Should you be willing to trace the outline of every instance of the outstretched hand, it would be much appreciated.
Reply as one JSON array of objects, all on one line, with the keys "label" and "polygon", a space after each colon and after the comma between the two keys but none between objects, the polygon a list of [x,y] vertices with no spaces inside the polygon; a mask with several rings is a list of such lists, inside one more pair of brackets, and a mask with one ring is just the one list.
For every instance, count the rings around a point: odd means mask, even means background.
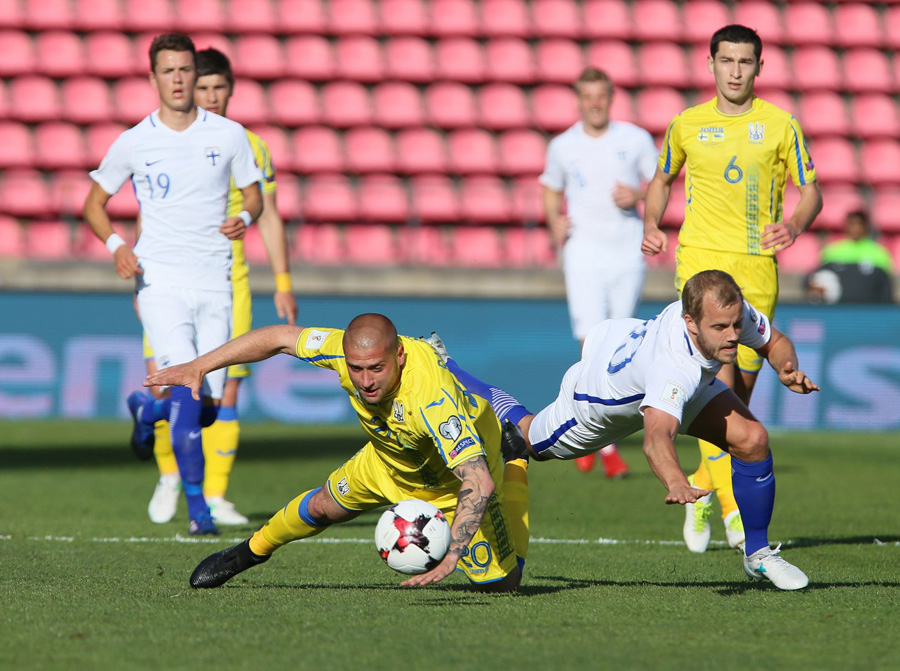
[{"label": "outstretched hand", "polygon": [[449,552],[442,561],[433,569],[425,573],[413,576],[401,583],[402,586],[422,586],[439,582],[454,572],[458,562],[458,554]]},{"label": "outstretched hand", "polygon": [[707,490],[691,487],[686,480],[683,484],[679,484],[670,488],[665,499],[665,504],[681,504],[694,503],[704,496],[708,495],[710,492]]},{"label": "outstretched hand", "polygon": [[820,390],[819,386],[813,383],[805,374],[802,370],[794,370],[792,361],[787,361],[783,367],[778,373],[781,383],[793,392],[801,394],[808,394],[812,392]]},{"label": "outstretched hand", "polygon": [[189,362],[162,369],[148,375],[142,383],[144,387],[163,386],[182,386],[189,387],[195,400],[201,400],[200,392],[204,375],[202,370],[193,362]]}]

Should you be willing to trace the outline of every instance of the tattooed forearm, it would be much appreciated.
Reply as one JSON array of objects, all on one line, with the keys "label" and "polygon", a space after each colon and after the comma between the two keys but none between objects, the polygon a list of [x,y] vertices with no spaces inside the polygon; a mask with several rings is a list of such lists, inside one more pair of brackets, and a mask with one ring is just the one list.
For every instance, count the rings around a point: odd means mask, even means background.
[{"label": "tattooed forearm", "polygon": [[454,473],[462,482],[459,493],[457,507],[451,531],[452,540],[448,552],[458,556],[462,556],[472,538],[479,528],[489,501],[494,491],[494,485],[486,462],[483,457],[476,457],[462,464],[454,469]]}]

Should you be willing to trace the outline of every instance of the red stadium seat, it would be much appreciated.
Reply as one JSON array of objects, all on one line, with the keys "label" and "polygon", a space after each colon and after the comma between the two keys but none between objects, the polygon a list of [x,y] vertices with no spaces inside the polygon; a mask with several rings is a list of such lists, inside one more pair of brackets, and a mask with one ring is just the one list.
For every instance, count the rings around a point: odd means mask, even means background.
[{"label": "red stadium seat", "polygon": [[390,129],[397,129],[409,127],[420,126],[425,123],[425,113],[421,95],[417,87],[407,82],[388,82],[375,87],[373,94],[375,110],[375,124]]},{"label": "red stadium seat", "polygon": [[335,78],[336,70],[336,64],[332,46],[330,42],[320,35],[303,35],[289,38],[286,43],[285,49],[286,75],[300,79],[319,82],[329,81]]},{"label": "red stadium seat", "polygon": [[794,50],[792,57],[794,73],[800,73],[795,79],[795,86],[802,92],[817,90],[840,90],[843,82],[837,54],[832,49],[822,46],[805,46]]},{"label": "red stadium seat", "polygon": [[384,222],[405,223],[409,218],[409,197],[401,180],[393,175],[371,175],[361,180],[358,186],[360,209],[360,215],[363,220],[371,222]]},{"label": "red stadium seat", "polygon": [[[822,194],[824,205],[823,209],[816,218],[813,224],[813,230],[843,231],[846,216],[849,212],[865,207],[865,202],[857,188],[839,185],[826,188]],[[788,193],[793,192],[791,196],[791,202],[794,207],[797,190],[790,184],[787,188]],[[785,211],[785,219],[793,213],[793,209]]]},{"label": "red stadium seat", "polygon": [[448,241],[448,232],[442,228],[438,228],[414,224],[400,229],[400,244],[405,262],[409,264],[428,267],[445,267],[450,265],[452,253]]},{"label": "red stadium seat", "polygon": [[493,131],[507,130],[513,128],[523,128],[530,125],[531,121],[527,102],[524,91],[519,87],[511,84],[493,83],[482,87],[478,95],[479,111],[478,124]]},{"label": "red stadium seat", "polygon": [[344,136],[344,146],[348,171],[355,173],[382,173],[395,171],[396,155],[390,135],[383,129],[379,127],[362,127],[348,130]]},{"label": "red stadium seat", "polygon": [[339,128],[344,128],[361,125],[370,125],[372,121],[372,112],[368,92],[360,83],[345,81],[338,81],[324,86],[321,91],[321,97],[323,112],[323,119],[326,124]]},{"label": "red stadium seat", "polygon": [[832,135],[846,136],[850,134],[851,125],[843,98],[839,94],[829,91],[821,91],[807,94],[801,97],[799,107],[799,115],[804,133],[809,137]]},{"label": "red stadium seat", "polygon": [[639,125],[647,130],[652,134],[656,135],[664,132],[673,118],[684,110],[686,106],[683,96],[675,89],[661,87],[653,89],[645,89],[637,94],[635,105]]},{"label": "red stadium seat", "polygon": [[464,220],[477,224],[509,224],[512,219],[511,197],[504,183],[499,177],[485,176],[471,177],[463,182],[461,188],[462,216]]},{"label": "red stadium seat", "polygon": [[778,46],[766,44],[762,55],[763,65],[760,75],[757,80],[755,88],[765,93],[774,90],[784,90],[793,88],[794,78],[794,73],[791,68],[784,50]]},{"label": "red stadium seat", "polygon": [[626,89],[618,89],[614,93],[610,110],[610,119],[618,121],[622,121],[637,124],[637,119],[634,110],[632,96]]},{"label": "red stadium seat", "polygon": [[632,4],[632,13],[635,39],[640,42],[661,41],[677,42],[683,38],[684,32],[681,15],[677,4],[664,0],[635,0]]},{"label": "red stadium seat", "polygon": [[384,59],[379,42],[371,36],[350,36],[338,40],[335,48],[337,71],[337,77],[357,82],[370,83],[381,82],[384,78]]},{"label": "red stadium seat", "polygon": [[500,159],[500,174],[511,176],[526,175],[538,175],[543,171],[546,153],[546,143],[542,135],[532,130],[524,129],[508,131],[500,136],[498,144]]},{"label": "red stadium seat", "polygon": [[495,81],[516,84],[530,84],[537,80],[535,59],[531,48],[524,40],[515,38],[489,40],[486,47],[486,76]]},{"label": "red stadium seat", "polygon": [[235,46],[235,57],[232,62],[234,73],[237,77],[244,77],[252,79],[269,80],[278,79],[286,75],[286,64],[282,46],[278,39],[271,35],[255,34],[238,35]]},{"label": "red stadium seat", "polygon": [[247,261],[250,265],[268,265],[268,258],[261,232],[257,226],[251,226],[245,233],[243,238],[244,254]]},{"label": "red stadium seat", "polygon": [[347,262],[352,265],[367,266],[396,266],[400,261],[400,257],[393,231],[390,226],[373,224],[365,225],[350,225],[345,228]]},{"label": "red stadium seat", "polygon": [[429,20],[428,11],[424,0],[381,0],[380,5],[380,31],[383,35],[394,36],[411,36],[422,37],[428,34],[429,26]]},{"label": "red stadium seat", "polygon": [[62,30],[70,29],[74,22],[74,16],[73,7],[69,0],[23,0],[25,9],[24,22],[25,27],[37,32],[41,31],[58,29]]},{"label": "red stadium seat", "polygon": [[876,228],[880,231],[894,235],[900,241],[900,195],[900,189],[891,189],[889,190],[878,190],[874,192],[872,201],[871,218]]},{"label": "red stadium seat", "polygon": [[474,37],[480,34],[479,19],[474,0],[431,0],[430,5],[430,15],[429,33],[436,37],[444,37],[457,36]]},{"label": "red stadium seat", "polygon": [[56,121],[51,121],[39,125],[34,129],[35,161],[39,167],[50,170],[88,167],[87,155],[83,136],[80,128],[72,124]]},{"label": "red stadium seat", "polygon": [[428,176],[417,176],[412,179],[410,184],[411,192],[411,214],[418,221],[424,223],[455,223],[459,221],[461,214],[459,194],[452,180],[442,175],[432,175]]},{"label": "red stadium seat", "polygon": [[68,223],[60,221],[30,221],[26,227],[25,242],[25,252],[27,257],[32,260],[43,261],[66,261],[71,260],[73,251],[72,242],[72,231]]},{"label": "red stadium seat", "polygon": [[452,253],[453,265],[466,268],[499,268],[506,265],[506,256],[499,232],[494,226],[457,226],[452,231]]},{"label": "red stadium seat", "polygon": [[509,37],[526,38],[531,37],[534,31],[528,4],[523,0],[482,0],[479,4],[481,12],[481,33],[490,38]]},{"label": "red stadium seat", "polygon": [[469,84],[475,84],[484,81],[486,73],[485,54],[480,44],[473,39],[464,37],[455,37],[437,41],[435,52],[437,78],[446,80],[463,82]]},{"label": "red stadium seat", "polygon": [[21,75],[31,74],[37,71],[38,65],[35,50],[35,46],[30,36],[26,32],[15,30],[1,30],[0,35],[0,53],[3,53],[3,57],[0,61],[0,77],[13,77]]},{"label": "red stadium seat", "polygon": [[0,258],[19,258],[25,256],[25,246],[23,230],[18,220],[12,217],[0,215]]},{"label": "red stadium seat", "polygon": [[858,1],[851,4],[841,4],[834,8],[833,13],[836,46],[843,48],[866,47],[883,47],[886,43],[885,36],[882,26],[882,21],[878,11],[870,5]]},{"label": "red stadium seat", "polygon": [[174,0],[176,17],[179,29],[187,33],[204,32],[224,33],[226,26],[226,14],[221,0]]},{"label": "red stadium seat", "polygon": [[84,32],[105,31],[122,31],[125,24],[122,5],[118,0],[75,0],[74,23],[74,29]]},{"label": "red stadium seat", "polygon": [[6,169],[14,167],[30,167],[34,165],[35,153],[33,139],[27,126],[16,122],[0,120],[0,169]]},{"label": "red stadium seat", "polygon": [[684,52],[679,45],[672,43],[651,43],[640,46],[637,59],[641,82],[645,86],[665,86],[679,88],[686,88],[691,86],[691,74],[688,70],[687,63]]},{"label": "red stadium seat", "polygon": [[52,213],[50,190],[40,172],[32,170],[5,171],[0,185],[0,212],[14,216],[29,218],[46,216]]},{"label": "red stadium seat", "polygon": [[37,72],[54,78],[63,78],[84,73],[85,67],[85,56],[82,41],[75,33],[65,30],[49,30],[40,33],[36,36],[35,45],[37,64]]},{"label": "red stadium seat", "polygon": [[573,41],[564,39],[552,39],[538,43],[536,50],[537,74],[540,81],[547,83],[556,83],[572,85],[585,68],[586,63],[585,56],[579,44]]},{"label": "red stadium seat", "polygon": [[217,32],[198,32],[200,31],[189,34],[198,51],[209,48],[213,48],[218,50],[225,54],[231,61],[235,61],[236,57],[232,43],[229,38],[222,34]]},{"label": "red stadium seat", "polygon": [[0,119],[8,118],[9,114],[9,98],[7,88],[5,82],[0,78]]},{"label": "red stadium seat", "polygon": [[411,128],[396,134],[396,144],[398,159],[397,168],[400,173],[410,175],[419,175],[431,173],[448,173],[448,162],[446,150],[442,136],[435,130],[428,128]]},{"label": "red stadium seat", "polygon": [[431,124],[444,129],[465,127],[475,125],[476,117],[476,107],[473,93],[470,87],[456,82],[439,82],[428,87],[425,94],[426,106],[428,118]]},{"label": "red stadium seat", "polygon": [[302,215],[302,199],[300,185],[300,180],[294,175],[289,173],[279,172],[278,163],[276,163],[277,188],[276,195],[276,200],[277,210],[285,222],[291,222],[299,219]]},{"label": "red stadium seat", "polygon": [[613,40],[592,42],[588,49],[588,64],[604,71],[610,76],[615,87],[633,87],[638,84],[640,77],[633,48],[625,42]]},{"label": "red stadium seat", "polygon": [[813,2],[800,2],[796,3],[788,3],[784,9],[784,27],[786,42],[795,45],[832,45],[835,41],[834,27],[830,10],[824,4]]},{"label": "red stadium seat", "polygon": [[171,30],[175,27],[175,15],[174,8],[168,0],[124,0],[124,9],[125,29],[131,32],[150,32],[157,34]]},{"label": "red stadium seat", "polygon": [[336,36],[355,35],[362,35],[371,36],[377,34],[379,23],[377,9],[373,0],[330,0],[326,4],[328,11],[328,31]]},{"label": "red stadium seat", "polygon": [[579,5],[571,0],[535,0],[531,6],[535,34],[545,38],[562,38],[574,40],[580,40],[583,35],[583,21]]},{"label": "red stadium seat", "polygon": [[875,140],[867,142],[862,146],[860,154],[863,180],[868,184],[880,188],[888,186],[893,188],[900,187],[900,145],[896,138],[888,140]]},{"label": "red stadium seat", "polygon": [[811,154],[816,168],[817,180],[823,184],[849,184],[857,182],[860,177],[860,170],[855,149],[850,142],[842,138],[823,138],[810,143]]},{"label": "red stadium seat", "polygon": [[53,173],[50,189],[51,202],[50,207],[53,213],[64,218],[79,218],[86,198],[94,182],[85,170],[67,170]]},{"label": "red stadium seat", "polygon": [[276,178],[280,189],[281,179],[281,170],[292,164],[290,136],[282,126],[263,124],[257,124],[247,127],[250,131],[255,133],[263,140],[267,147],[275,170]]},{"label": "red stadium seat", "polygon": [[[798,115],[798,106],[792,95],[784,91],[770,90],[763,90],[761,97],[770,103],[796,116]],[[801,123],[804,121],[800,118]]]},{"label": "red stadium seat", "polygon": [[14,0],[9,2],[0,3],[0,27],[20,29],[24,27],[24,9],[20,0]]},{"label": "red stadium seat", "polygon": [[107,206],[107,211],[110,217],[117,219],[135,219],[139,213],[139,204],[136,198],[134,190],[130,184],[126,184],[114,195],[109,200]]},{"label": "red stadium seat", "polygon": [[747,26],[757,31],[763,41],[764,47],[763,60],[766,56],[766,51],[771,44],[785,44],[786,38],[781,13],[775,3],[752,0],[735,4],[733,21],[736,23]]},{"label": "red stadium seat", "polygon": [[388,41],[385,46],[386,76],[389,79],[411,82],[419,84],[429,83],[434,79],[436,71],[434,57],[430,44],[425,40],[419,37],[399,37]]},{"label": "red stadium seat", "polygon": [[345,177],[337,175],[311,177],[305,182],[303,190],[304,213],[306,220],[324,222],[342,222],[353,221],[358,218],[358,205],[355,191],[349,180]]},{"label": "red stadium seat", "polygon": [[143,60],[137,61],[133,43],[126,35],[116,32],[96,32],[86,36],[84,44],[85,54],[85,69],[88,74],[109,79],[114,79],[143,72],[146,66]]},{"label": "red stadium seat", "polygon": [[158,108],[159,104],[157,94],[150,84],[146,77],[134,77],[122,78],[113,84],[113,106],[114,120],[133,125]]},{"label": "red stadium seat", "polygon": [[543,205],[543,185],[532,175],[517,178],[512,183],[512,211],[514,223],[529,226],[533,226],[545,221]]},{"label": "red stadium seat", "polygon": [[338,135],[333,129],[322,126],[311,126],[295,131],[292,136],[293,156],[293,164],[288,168],[304,174],[315,173],[338,173],[345,170],[345,164],[342,144]]},{"label": "red stadium seat", "polygon": [[105,81],[97,77],[73,77],[63,81],[61,86],[62,108],[62,118],[80,124],[89,124],[107,121],[114,115],[109,88]]},{"label": "red stadium seat", "polygon": [[279,33],[281,28],[277,8],[280,3],[267,0],[228,0],[226,8],[226,22],[228,32],[239,34],[257,33],[266,34]]},{"label": "red stadium seat", "polygon": [[450,171],[457,174],[491,174],[496,173],[499,163],[496,144],[492,134],[480,128],[470,128],[455,131],[448,136],[447,141]]},{"label": "red stadium seat", "polygon": [[851,101],[851,111],[850,115],[853,120],[852,132],[859,137],[866,139],[882,137],[887,138],[895,138],[900,137],[900,116],[898,112],[896,103],[889,95],[877,94],[862,94],[853,97]]},{"label": "red stadium seat", "polygon": [[60,117],[62,112],[56,84],[50,78],[34,75],[24,75],[11,80],[9,87],[9,112],[13,118],[30,123],[34,123],[56,119]]},{"label": "red stadium seat", "polygon": [[887,56],[880,50],[869,48],[859,48],[846,51],[842,58],[844,88],[854,93],[878,93],[891,94],[897,90],[897,82],[891,70],[891,66]]},{"label": "red stadium seat", "polygon": [[325,33],[328,22],[328,17],[322,0],[280,0],[276,3],[278,10],[277,16],[278,32],[289,35],[321,35]]},{"label": "red stadium seat", "polygon": [[[686,198],[683,172],[672,186],[668,203],[663,215],[661,222],[662,226],[666,228],[679,228],[684,221],[686,208]],[[670,251],[674,254],[674,248]]]},{"label": "red stadium seat", "polygon": [[505,245],[507,262],[511,267],[530,268],[557,268],[559,264],[557,253],[552,247],[548,230],[544,227],[537,227],[515,228],[511,227],[505,230]]},{"label": "red stadium seat", "polygon": [[894,5],[886,9],[883,15],[883,19],[885,23],[884,33],[886,42],[888,47],[895,50],[900,50],[900,5]]},{"label": "red stadium seat", "polygon": [[345,260],[345,248],[340,228],[333,224],[311,224],[305,223],[297,227],[296,233],[290,255],[292,260],[299,260],[306,265],[321,266],[330,266],[343,264]]},{"label": "red stadium seat", "polygon": [[271,84],[268,89],[268,95],[272,122],[291,128],[299,126],[319,124],[322,117],[317,91],[310,82],[299,79],[283,79]]},{"label": "red stadium seat", "polygon": [[707,53],[711,36],[720,28],[732,23],[729,8],[722,3],[712,0],[694,0],[683,5],[683,22],[686,40],[691,43],[705,46]]},{"label": "red stadium seat", "polygon": [[704,45],[696,44],[691,46],[687,57],[690,80],[693,87],[697,88],[704,92],[708,90],[715,91],[715,83],[714,76],[708,71],[709,45]]},{"label": "red stadium seat", "polygon": [[235,85],[236,94],[232,97],[228,105],[228,116],[243,125],[268,123],[270,119],[269,104],[264,87],[256,80],[247,78],[237,78]]},{"label": "red stadium seat", "polygon": [[85,140],[88,165],[94,168],[98,167],[112,144],[127,127],[126,125],[113,122],[101,122],[92,125],[87,128],[85,132]]},{"label": "red stadium seat", "polygon": [[584,36],[590,40],[631,40],[634,33],[630,5],[624,0],[588,0],[582,3],[583,23]]},{"label": "red stadium seat", "polygon": [[543,85],[531,90],[531,103],[532,115],[537,127],[546,132],[558,132],[570,126],[580,118],[577,106],[575,94],[571,87],[560,85]]},{"label": "red stadium seat", "polygon": [[779,271],[792,274],[806,275],[816,269],[821,264],[821,244],[818,236],[813,233],[807,233],[798,237],[790,247],[776,252],[776,256]]}]

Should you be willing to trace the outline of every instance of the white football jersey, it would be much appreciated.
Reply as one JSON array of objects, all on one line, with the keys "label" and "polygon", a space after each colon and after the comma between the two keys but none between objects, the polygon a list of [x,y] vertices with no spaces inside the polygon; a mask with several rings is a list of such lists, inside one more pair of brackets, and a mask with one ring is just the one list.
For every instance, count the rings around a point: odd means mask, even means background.
[{"label": "white football jersey", "polygon": [[198,107],[198,116],[192,125],[180,133],[160,122],[157,110],[120,136],[112,145],[99,168],[89,175],[105,191],[112,195],[130,178],[140,206],[142,232],[134,251],[141,265],[154,281],[183,287],[230,291],[231,241],[218,230],[225,221],[230,182],[233,176],[236,187],[242,188],[258,182],[261,178],[244,128],[240,124]]},{"label": "white football jersey", "polygon": [[612,193],[618,182],[636,188],[653,177],[658,155],[652,136],[645,130],[629,122],[612,121],[603,136],[595,138],[584,132],[583,125],[580,121],[549,142],[545,170],[539,179],[542,184],[551,189],[564,192],[570,221],[570,238],[595,243],[600,247],[600,253],[617,265],[634,262],[643,263],[640,247],[643,236],[643,222],[636,209],[622,210],[614,204]]}]

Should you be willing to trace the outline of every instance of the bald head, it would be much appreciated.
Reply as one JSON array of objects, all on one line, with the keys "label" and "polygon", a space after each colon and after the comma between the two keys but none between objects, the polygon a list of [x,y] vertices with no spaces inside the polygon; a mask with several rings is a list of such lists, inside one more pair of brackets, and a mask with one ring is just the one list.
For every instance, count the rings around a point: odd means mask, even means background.
[{"label": "bald head", "polygon": [[392,321],[383,315],[375,313],[366,313],[355,317],[346,328],[342,342],[345,350],[350,349],[357,351],[385,351],[389,349],[396,349],[400,343],[396,328]]}]

